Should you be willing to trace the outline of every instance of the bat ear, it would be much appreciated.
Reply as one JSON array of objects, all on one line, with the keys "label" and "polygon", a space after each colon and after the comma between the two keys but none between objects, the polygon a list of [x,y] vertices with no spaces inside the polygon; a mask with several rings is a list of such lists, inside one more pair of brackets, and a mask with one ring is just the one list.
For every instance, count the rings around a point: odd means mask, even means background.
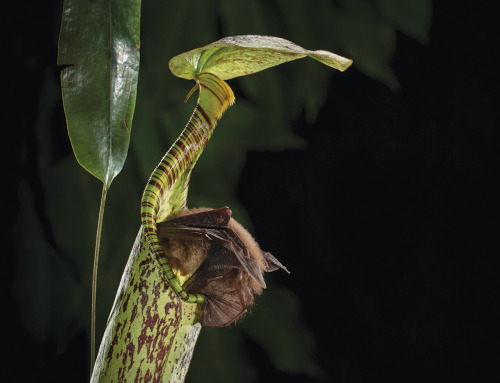
[{"label": "bat ear", "polygon": [[262,251],[263,252],[261,252],[266,264],[265,272],[272,272],[277,270],[281,268],[289,274],[290,274],[286,267],[281,264],[271,253]]}]

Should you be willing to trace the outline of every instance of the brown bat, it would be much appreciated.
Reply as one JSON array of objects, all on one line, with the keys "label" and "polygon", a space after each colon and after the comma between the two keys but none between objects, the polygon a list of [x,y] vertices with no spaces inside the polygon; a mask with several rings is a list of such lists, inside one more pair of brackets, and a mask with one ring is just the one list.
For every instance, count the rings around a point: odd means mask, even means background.
[{"label": "brown bat", "polygon": [[191,275],[182,288],[189,292],[201,294],[205,297],[206,305],[203,312],[202,325],[213,327],[227,326],[244,314],[252,303],[255,294],[259,295],[266,286],[262,273],[274,271],[280,268],[289,271],[275,258],[270,253],[262,251],[250,234],[237,222],[231,216],[231,210],[227,207],[219,209],[184,209],[172,219],[157,224],[158,234],[165,253],[170,259],[171,266],[179,270],[182,275]]}]

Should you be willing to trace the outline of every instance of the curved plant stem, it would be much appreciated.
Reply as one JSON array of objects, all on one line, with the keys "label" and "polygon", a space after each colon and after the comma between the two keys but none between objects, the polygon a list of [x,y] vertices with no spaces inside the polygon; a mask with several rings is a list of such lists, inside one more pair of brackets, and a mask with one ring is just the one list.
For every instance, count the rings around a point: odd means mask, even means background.
[{"label": "curved plant stem", "polygon": [[90,374],[91,376],[93,370],[95,359],[95,339],[96,305],[97,277],[99,256],[99,255],[102,226],[107,190],[105,183],[103,183],[99,212],[95,247],[93,269],[92,285],[91,312],[91,346],[90,344],[91,351]]}]

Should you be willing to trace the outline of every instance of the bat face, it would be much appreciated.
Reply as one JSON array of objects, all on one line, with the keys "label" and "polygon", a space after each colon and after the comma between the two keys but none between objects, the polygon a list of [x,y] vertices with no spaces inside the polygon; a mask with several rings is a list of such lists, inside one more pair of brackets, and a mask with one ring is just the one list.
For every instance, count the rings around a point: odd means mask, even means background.
[{"label": "bat face", "polygon": [[250,234],[237,222],[231,216],[231,210],[226,207],[219,209],[186,209],[170,220],[157,224],[158,236],[165,252],[173,268],[178,269],[182,275],[191,275],[183,287],[186,291],[204,295],[206,303],[203,313],[202,325],[214,327],[227,326],[244,314],[253,302],[254,295],[261,293],[266,286],[263,277],[264,272],[274,271],[280,268],[288,272],[286,268],[269,253],[263,252]]}]

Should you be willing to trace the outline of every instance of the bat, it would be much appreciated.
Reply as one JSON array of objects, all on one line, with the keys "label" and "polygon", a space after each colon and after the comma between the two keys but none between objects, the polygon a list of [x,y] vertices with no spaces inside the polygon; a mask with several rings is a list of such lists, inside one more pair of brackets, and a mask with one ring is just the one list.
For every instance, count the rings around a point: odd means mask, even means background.
[{"label": "bat", "polygon": [[259,295],[266,286],[262,273],[282,269],[289,272],[277,259],[268,252],[263,251],[246,229],[231,217],[231,210],[227,207],[217,209],[202,208],[189,210],[183,209],[171,219],[157,224],[158,236],[164,251],[170,261],[170,265],[179,271],[181,275],[191,275],[182,287],[190,293],[204,295],[206,303],[201,322],[202,326],[217,327],[228,326],[244,314],[252,304],[255,295]]}]

